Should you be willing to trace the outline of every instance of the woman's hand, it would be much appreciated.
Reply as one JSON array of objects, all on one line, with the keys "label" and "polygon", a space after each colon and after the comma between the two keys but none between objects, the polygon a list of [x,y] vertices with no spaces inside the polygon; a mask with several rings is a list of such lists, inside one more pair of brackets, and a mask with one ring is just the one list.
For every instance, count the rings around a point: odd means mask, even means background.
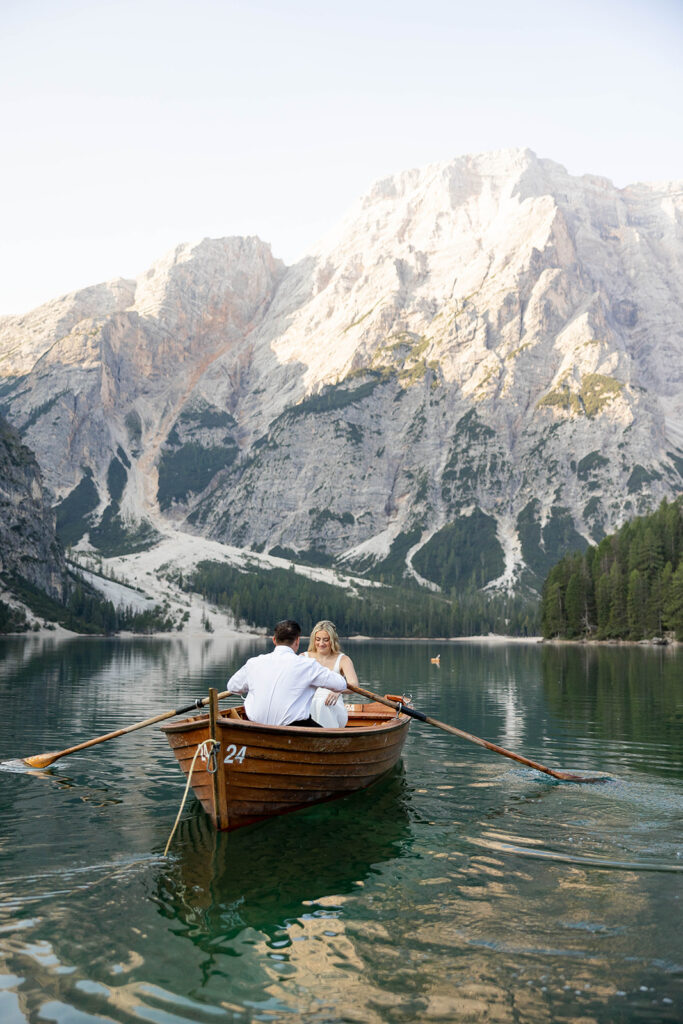
[{"label": "woman's hand", "polygon": [[328,706],[333,706],[337,702],[339,695],[337,692],[332,691],[328,691],[328,694],[325,700],[325,704]]}]

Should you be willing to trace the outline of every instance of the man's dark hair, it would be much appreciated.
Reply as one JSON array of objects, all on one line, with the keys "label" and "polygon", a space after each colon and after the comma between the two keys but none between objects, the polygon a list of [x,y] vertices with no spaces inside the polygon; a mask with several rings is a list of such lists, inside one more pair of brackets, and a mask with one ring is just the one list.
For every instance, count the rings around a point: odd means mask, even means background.
[{"label": "man's dark hair", "polygon": [[283,620],[277,623],[274,631],[273,638],[276,644],[285,644],[291,646],[301,635],[301,627],[295,620]]}]

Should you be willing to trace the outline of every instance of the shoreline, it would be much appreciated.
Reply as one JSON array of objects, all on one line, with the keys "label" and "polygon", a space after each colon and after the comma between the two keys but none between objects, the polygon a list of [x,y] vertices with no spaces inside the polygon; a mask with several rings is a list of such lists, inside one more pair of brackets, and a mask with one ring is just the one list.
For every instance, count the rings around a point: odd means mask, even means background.
[{"label": "shoreline", "polygon": [[451,644],[456,643],[477,643],[500,644],[516,643],[523,644],[538,644],[543,642],[543,638],[539,636],[523,637],[500,634],[470,635],[447,637],[413,637],[409,636],[397,637],[381,637],[359,634],[355,635],[340,637],[346,643],[371,641],[376,642],[385,642],[437,643]]},{"label": "shoreline", "polygon": [[[0,634],[0,637],[27,638],[94,639],[202,639],[207,640],[218,639],[225,640],[268,639],[271,633],[267,629],[238,631],[233,628],[216,629],[212,632],[194,629],[183,631],[167,631],[148,633],[137,633],[126,631],[111,634],[99,633],[76,633],[56,624],[54,629],[41,627],[37,630],[30,628],[24,631]],[[512,643],[537,644],[545,642],[541,637],[520,637],[496,634],[447,637],[415,637],[409,636],[393,637],[357,634],[340,637],[345,643],[364,642],[379,642],[383,643],[408,642],[424,644],[435,643],[476,643],[503,644]],[[307,637],[309,633],[303,632],[302,637]]]},{"label": "shoreline", "polygon": [[596,647],[622,647],[627,646],[659,648],[676,647],[680,646],[683,642],[676,639],[664,638],[656,638],[639,640],[613,639],[602,640],[583,638],[578,639],[556,638],[545,639],[541,638],[540,643],[546,645]]},{"label": "shoreline", "polygon": [[[446,637],[440,636],[409,636],[393,637],[356,634],[339,638],[350,644],[365,642],[385,643],[450,644],[474,644],[501,645],[505,644],[610,648],[620,647],[677,648],[683,645],[683,641],[669,638],[656,638],[645,640],[610,639],[606,640],[588,639],[544,638],[540,636],[523,637],[503,634],[481,634]],[[51,638],[57,640],[88,639],[151,640],[201,640],[243,641],[269,638],[271,632],[264,627],[251,629],[239,629],[222,623],[210,631],[192,625],[189,629],[146,633],[123,631],[111,634],[99,633],[76,633],[56,623],[53,628],[42,626],[17,632],[0,633],[0,638],[46,639]],[[302,638],[308,635],[304,632]]]}]

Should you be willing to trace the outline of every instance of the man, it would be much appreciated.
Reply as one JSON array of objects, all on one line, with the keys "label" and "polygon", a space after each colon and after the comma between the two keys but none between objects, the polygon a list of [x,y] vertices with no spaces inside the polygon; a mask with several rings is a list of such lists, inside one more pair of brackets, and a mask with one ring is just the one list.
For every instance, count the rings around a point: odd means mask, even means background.
[{"label": "man", "polygon": [[338,700],[336,694],[346,690],[345,680],[340,674],[330,671],[315,660],[297,656],[301,627],[294,620],[284,620],[276,625],[273,637],[274,650],[268,654],[253,657],[228,680],[227,689],[235,693],[246,694],[245,709],[249,720],[269,725],[314,726],[318,725],[310,716],[311,703],[318,686],[335,692],[329,700]]}]

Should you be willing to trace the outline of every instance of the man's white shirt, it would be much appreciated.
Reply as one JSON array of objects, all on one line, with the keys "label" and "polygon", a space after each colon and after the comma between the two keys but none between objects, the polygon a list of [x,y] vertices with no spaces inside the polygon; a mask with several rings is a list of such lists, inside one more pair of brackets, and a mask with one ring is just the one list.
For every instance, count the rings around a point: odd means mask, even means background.
[{"label": "man's white shirt", "polygon": [[227,689],[235,693],[246,694],[245,709],[250,720],[268,725],[284,725],[309,718],[311,702],[317,687],[323,687],[338,692],[346,690],[346,683],[342,676],[329,670],[313,659],[298,656],[292,648],[286,645],[277,645],[272,652],[251,658],[228,680]]}]

